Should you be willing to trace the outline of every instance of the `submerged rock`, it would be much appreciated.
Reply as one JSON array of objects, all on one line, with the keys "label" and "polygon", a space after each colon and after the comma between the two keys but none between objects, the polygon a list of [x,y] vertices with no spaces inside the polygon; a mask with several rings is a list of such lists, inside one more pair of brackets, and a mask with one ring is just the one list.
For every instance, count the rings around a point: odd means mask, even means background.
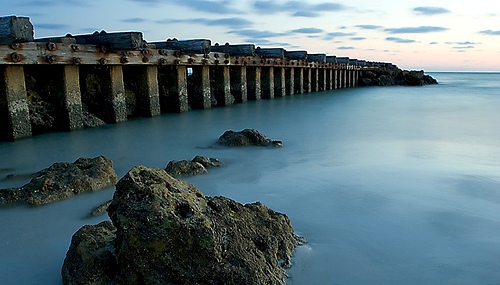
[{"label": "submerged rock", "polygon": [[94,158],[80,158],[73,163],[61,162],[55,163],[50,167],[36,173],[29,183],[19,188],[0,189],[0,205],[4,205],[19,202],[24,202],[33,206],[46,204],[65,199],[80,193],[94,191],[113,186],[117,181],[117,175],[113,168],[113,162],[109,159],[102,156]]},{"label": "submerged rock", "polygon": [[396,85],[411,86],[421,86],[431,84],[439,84],[434,78],[430,76],[425,74],[423,70],[419,71],[414,71],[402,70],[398,68],[391,69],[368,71],[362,72],[362,76],[359,81],[359,85],[364,86],[392,86]]},{"label": "submerged rock", "polygon": [[217,143],[229,146],[259,146],[280,147],[283,145],[281,141],[273,140],[270,139],[256,130],[254,129],[244,129],[244,130],[237,132],[231,130],[225,131],[219,138]]},{"label": "submerged rock", "polygon": [[195,156],[191,161],[183,160],[179,161],[175,160],[170,161],[166,166],[165,171],[169,174],[175,177],[180,176],[191,176],[201,174],[208,173],[207,168],[214,167],[221,167],[224,163],[218,159],[214,158],[210,158],[201,156]]},{"label": "submerged rock", "polygon": [[291,223],[286,215],[276,212],[259,203],[244,205],[223,197],[207,197],[193,185],[170,176],[164,170],[137,166],[131,170],[117,183],[113,201],[107,210],[113,225],[107,222],[92,226],[85,226],[74,235],[62,269],[63,284],[67,285],[92,284],[96,285],[113,284],[228,284],[285,284],[284,266],[289,265],[293,249],[303,241],[294,234]]}]

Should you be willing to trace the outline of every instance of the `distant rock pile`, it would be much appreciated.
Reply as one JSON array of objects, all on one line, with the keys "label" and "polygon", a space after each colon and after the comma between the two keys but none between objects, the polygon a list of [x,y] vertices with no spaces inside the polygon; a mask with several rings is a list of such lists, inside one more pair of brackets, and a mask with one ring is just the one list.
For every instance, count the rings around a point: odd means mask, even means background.
[{"label": "distant rock pile", "polygon": [[113,200],[107,211],[112,221],[83,227],[74,235],[62,269],[63,284],[67,285],[92,284],[96,285],[115,284],[224,284],[228,285],[245,284],[251,285],[262,284],[285,284],[285,267],[289,266],[293,249],[303,241],[294,234],[291,223],[287,216],[276,212],[259,203],[244,205],[223,197],[207,197],[194,186],[171,176],[161,169],[136,166],[117,183]]},{"label": "distant rock pile", "polygon": [[280,141],[270,139],[256,130],[252,129],[246,129],[236,132],[237,131],[229,130],[227,131],[219,137],[218,142],[220,144],[233,147],[248,146],[259,146],[278,147],[282,147],[284,144]]},{"label": "distant rock pile", "polygon": [[359,81],[359,86],[392,86],[396,85],[409,86],[421,86],[431,84],[439,84],[433,77],[425,74],[423,70],[419,71],[411,71],[403,70],[396,68],[394,69],[371,71],[366,71],[362,73],[363,77]]},{"label": "distant rock pile", "polygon": [[46,204],[65,199],[77,194],[93,191],[114,186],[118,180],[117,175],[113,168],[113,162],[109,159],[103,156],[93,158],[80,158],[73,163],[62,162],[58,162],[47,168],[36,173],[29,183],[19,188],[0,189],[0,206],[20,202],[24,202],[30,205],[34,206]]},{"label": "distant rock pile", "polygon": [[214,158],[210,158],[201,156],[195,156],[191,161],[183,160],[179,161],[175,160],[170,161],[165,168],[166,172],[175,177],[180,176],[191,176],[201,174],[208,173],[207,168],[214,167],[221,167],[224,163],[218,159]]}]

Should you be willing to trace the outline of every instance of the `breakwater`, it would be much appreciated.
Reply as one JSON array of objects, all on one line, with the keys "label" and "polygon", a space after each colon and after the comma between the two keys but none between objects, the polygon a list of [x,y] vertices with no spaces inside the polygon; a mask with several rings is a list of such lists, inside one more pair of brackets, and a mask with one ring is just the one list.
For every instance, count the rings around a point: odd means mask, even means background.
[{"label": "breakwater", "polygon": [[230,45],[213,45],[209,39],[189,40],[169,40],[161,42],[146,42],[141,32],[123,32],[115,33],[97,32],[86,35],[67,35],[63,37],[34,38],[33,26],[27,17],[8,16],[0,19],[0,140],[9,141],[51,131],[68,131],[105,124],[122,122],[133,117],[151,117],[170,112],[185,112],[191,109],[204,109],[255,100],[357,86],[365,73],[373,74],[383,71],[399,70],[393,63],[369,61],[323,54],[310,54],[306,51],[288,51],[283,48],[261,48],[251,44]]}]

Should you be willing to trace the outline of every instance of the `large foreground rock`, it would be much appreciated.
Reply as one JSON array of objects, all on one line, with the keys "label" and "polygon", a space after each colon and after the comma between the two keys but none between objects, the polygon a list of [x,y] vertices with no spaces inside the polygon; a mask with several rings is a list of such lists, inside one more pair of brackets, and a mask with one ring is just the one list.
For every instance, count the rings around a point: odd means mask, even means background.
[{"label": "large foreground rock", "polygon": [[259,146],[280,147],[283,145],[281,141],[273,140],[270,139],[256,130],[254,129],[246,129],[237,132],[232,130],[225,131],[219,138],[217,143],[229,146]]},{"label": "large foreground rock", "polygon": [[0,189],[0,205],[4,205],[19,202],[24,202],[30,205],[42,205],[65,199],[80,193],[94,191],[114,186],[118,179],[116,173],[113,168],[113,162],[109,159],[103,156],[93,158],[80,158],[73,163],[61,162],[55,163],[50,167],[36,173],[29,183],[19,188]]},{"label": "large foreground rock", "polygon": [[194,186],[171,176],[163,170],[136,166],[118,182],[113,200],[107,211],[113,223],[106,222],[96,225],[83,227],[74,235],[62,269],[62,276],[64,285],[93,284],[113,284],[117,285],[148,284],[285,284],[285,275],[284,267],[289,265],[293,249],[302,242],[294,233],[290,221],[286,215],[278,213],[259,203],[244,205],[223,197],[208,198]]}]

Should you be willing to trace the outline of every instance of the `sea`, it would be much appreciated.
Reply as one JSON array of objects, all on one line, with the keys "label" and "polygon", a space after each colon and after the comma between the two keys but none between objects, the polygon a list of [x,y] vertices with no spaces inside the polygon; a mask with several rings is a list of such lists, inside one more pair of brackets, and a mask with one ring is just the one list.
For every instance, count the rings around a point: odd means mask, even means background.
[{"label": "sea", "polygon": [[[440,84],[420,87],[357,87],[261,100],[206,110],[195,110],[179,114],[166,114],[153,118],[132,119],[124,123],[77,131],[45,134],[17,141],[0,143],[0,188],[19,187],[28,182],[32,174],[57,162],[72,162],[81,157],[105,156],[113,160],[119,178],[136,165],[164,168],[170,160],[192,159],[196,155],[218,158],[226,164],[222,167],[209,169],[208,174],[185,178],[208,196],[224,196],[242,203],[260,202],[289,217],[297,234],[307,239],[307,243],[295,249],[287,284],[365,285],[418,284],[491,285],[500,283],[500,73],[463,73],[429,72]],[[34,207],[19,205],[0,208],[0,285],[30,284],[61,285],[61,268],[73,234],[84,225],[110,219],[105,215],[89,218],[89,211],[113,197],[114,188],[78,196],[46,206]],[[241,130],[246,128],[255,129],[272,139],[283,141],[283,147],[274,149],[262,147],[230,148],[218,146],[216,140],[225,130]]]}]

